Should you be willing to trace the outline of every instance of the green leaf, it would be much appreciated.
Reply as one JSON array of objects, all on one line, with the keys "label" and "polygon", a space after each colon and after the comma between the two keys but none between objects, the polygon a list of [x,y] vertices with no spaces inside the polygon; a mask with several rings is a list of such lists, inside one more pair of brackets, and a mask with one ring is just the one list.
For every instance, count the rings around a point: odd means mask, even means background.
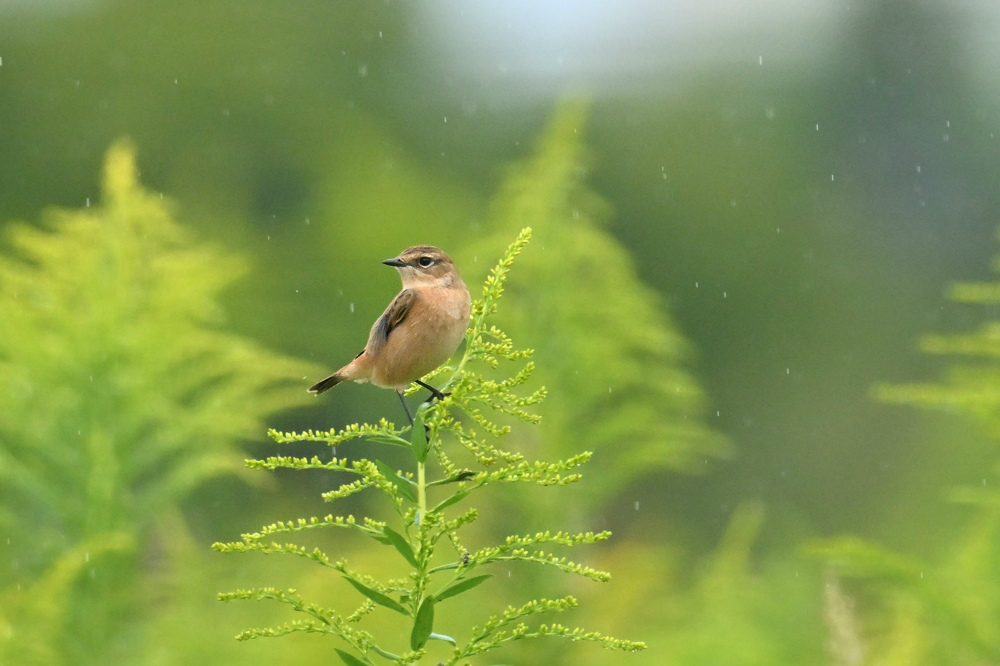
[{"label": "green leaf", "polygon": [[472,490],[466,489],[458,491],[451,496],[440,503],[431,510],[434,512],[438,512],[460,501],[470,494]]},{"label": "green leaf", "polygon": [[410,642],[411,649],[415,651],[421,649],[426,643],[432,633],[434,614],[434,596],[428,595],[421,604],[418,610],[414,621],[414,625],[411,633]]},{"label": "green leaf", "polygon": [[409,615],[405,609],[398,603],[386,595],[378,591],[373,589],[354,579],[347,576],[343,576],[349,583],[365,596],[377,604],[381,605],[404,615]]},{"label": "green leaf", "polygon": [[449,643],[454,646],[457,646],[457,641],[453,638],[449,636],[435,633],[431,633],[428,638],[431,640],[436,640]]},{"label": "green leaf", "polygon": [[390,544],[395,547],[400,554],[414,567],[419,567],[417,559],[411,545],[403,535],[386,526],[383,529],[385,536]]},{"label": "green leaf", "polygon": [[475,476],[477,473],[470,470],[462,470],[451,475],[445,478],[440,479],[427,483],[428,487],[449,484],[467,480]]},{"label": "green leaf", "polygon": [[398,474],[384,462],[380,460],[375,460],[376,464],[379,470],[385,478],[396,486],[404,497],[416,505],[417,502],[417,493],[414,483]]},{"label": "green leaf", "polygon": [[444,589],[437,594],[436,601],[438,602],[465,592],[479,585],[492,577],[491,573],[457,581]]},{"label": "green leaf", "polygon": [[367,437],[368,440],[398,446],[405,448],[410,448],[410,444],[405,440],[398,437],[382,435],[372,435]]},{"label": "green leaf", "polygon": [[371,663],[363,661],[352,655],[339,649],[335,649],[335,651],[345,664],[349,666],[370,666]]},{"label": "green leaf", "polygon": [[411,437],[411,445],[418,462],[422,464],[426,462],[429,447],[427,437],[427,433],[424,424],[424,415],[425,411],[422,409],[417,412],[412,428]]}]

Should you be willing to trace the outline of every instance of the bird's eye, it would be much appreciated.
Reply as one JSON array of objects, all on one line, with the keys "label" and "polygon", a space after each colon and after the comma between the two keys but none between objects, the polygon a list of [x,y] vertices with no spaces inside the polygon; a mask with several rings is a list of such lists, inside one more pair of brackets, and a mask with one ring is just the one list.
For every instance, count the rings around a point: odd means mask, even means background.
[{"label": "bird's eye", "polygon": [[427,268],[433,264],[433,259],[428,256],[423,256],[418,259],[418,263],[420,267]]}]

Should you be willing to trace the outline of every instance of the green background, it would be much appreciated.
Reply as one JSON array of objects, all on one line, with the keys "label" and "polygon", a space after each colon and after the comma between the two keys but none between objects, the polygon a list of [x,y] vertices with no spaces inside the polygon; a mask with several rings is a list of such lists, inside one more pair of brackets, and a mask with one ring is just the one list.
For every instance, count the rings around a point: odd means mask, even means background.
[{"label": "green background", "polygon": [[[496,498],[494,507],[520,506],[483,536],[561,527],[614,531],[612,542],[571,554],[612,571],[611,583],[570,590],[582,599],[576,622],[650,644],[645,654],[605,654],[595,647],[526,646],[488,663],[983,663],[1000,658],[996,630],[954,632],[959,648],[908,652],[897,587],[850,590],[863,662],[837,652],[837,607],[822,539],[850,535],[901,554],[944,571],[969,529],[970,508],[944,500],[951,485],[992,485],[995,433],[974,419],[886,404],[873,397],[876,384],[936,380],[949,362],[917,350],[922,334],[969,331],[996,314],[995,301],[948,302],[950,284],[990,279],[1000,195],[995,37],[1000,15],[989,2],[642,2],[600,3],[54,1],[0,3],[0,227],[8,231],[1,253],[18,257],[16,230],[43,226],[50,209],[85,209],[102,203],[101,169],[107,149],[124,136],[136,147],[141,186],[172,201],[172,215],[193,239],[239,260],[243,277],[221,278],[212,328],[305,363],[283,389],[293,394],[354,356],[399,282],[379,261],[416,242],[437,244],[455,256],[474,294],[501,249],[525,223],[537,228],[521,284],[506,297],[517,343],[534,348],[552,398],[544,414],[558,449],[534,442],[533,456],[554,458],[585,447],[598,452],[579,487],[524,499]],[[6,486],[0,496],[13,539],[0,539],[0,618],[8,636],[61,636],[68,649],[37,655],[8,652],[14,663],[331,663],[333,640],[308,637],[237,643],[231,637],[243,627],[285,621],[275,609],[217,604],[215,592],[262,583],[347,593],[305,566],[209,552],[209,545],[279,519],[329,512],[318,497],[331,480],[278,475],[266,482],[209,474],[133,525],[138,539],[127,574],[102,587],[72,581],[77,606],[126,586],[142,613],[109,612],[100,638],[80,639],[65,617],[31,629],[17,609],[60,549],[30,546],[32,540],[75,545]],[[246,403],[260,427],[223,429],[246,456],[272,453],[264,428],[322,429],[399,414],[395,395],[367,386],[343,386],[317,400],[275,397],[268,406]],[[526,222],[506,190],[547,147],[567,159],[578,193]],[[951,632],[954,606],[972,607],[985,625],[1000,624],[990,580],[921,604],[911,626]],[[43,411],[4,416],[0,449],[59,412],[57,400]],[[560,592],[560,582],[517,571],[510,589],[480,593],[485,608],[519,599],[519,584]],[[688,407],[658,399],[664,372],[680,372],[698,398]],[[629,455],[644,436],[678,456]],[[687,419],[698,422],[689,442],[666,426]],[[665,359],[646,363],[647,344],[664,346]],[[533,501],[544,504],[545,526],[531,523]],[[600,430],[616,418],[630,419],[628,431]],[[376,559],[358,543],[328,545]],[[561,223],[583,210],[586,230]],[[28,362],[7,349],[2,368]],[[611,350],[602,340],[644,340]],[[620,403],[598,398],[628,386]]]}]

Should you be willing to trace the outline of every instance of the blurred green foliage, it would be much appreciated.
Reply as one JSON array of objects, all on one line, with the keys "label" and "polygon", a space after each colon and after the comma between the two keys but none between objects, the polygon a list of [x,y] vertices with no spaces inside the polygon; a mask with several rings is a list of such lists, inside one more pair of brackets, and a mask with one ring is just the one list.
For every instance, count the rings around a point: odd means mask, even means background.
[{"label": "blurred green foliage", "polygon": [[149,553],[149,537],[160,516],[204,482],[225,474],[244,474],[239,442],[262,432],[264,416],[305,402],[305,395],[288,388],[312,370],[311,365],[269,352],[253,342],[220,329],[225,317],[217,302],[220,292],[244,272],[242,262],[215,248],[199,244],[173,218],[168,200],[140,188],[131,145],[119,142],[107,153],[101,206],[49,212],[42,230],[25,225],[7,227],[8,252],[0,260],[0,505],[9,547],[3,550],[3,567],[15,575],[4,588],[6,621],[12,629],[0,639],[0,647],[8,656],[42,650],[53,654],[39,663],[104,663],[139,601],[135,596],[136,577]]},{"label": "blurred green foliage", "polygon": [[[968,506],[968,514],[959,533],[935,559],[905,554],[850,535],[813,544],[812,551],[826,561],[835,575],[850,582],[858,597],[855,612],[863,629],[856,638],[865,662],[898,666],[913,664],[962,664],[991,663],[1000,659],[1000,490],[1000,456],[979,481],[954,487],[947,494],[947,500]],[[920,344],[921,351],[951,359],[939,383],[878,384],[874,391],[876,399],[893,404],[909,405],[966,417],[978,422],[995,447],[1000,438],[1000,321],[989,319],[972,332],[926,335]],[[995,316],[995,307],[1000,301],[1000,282],[955,283],[949,290],[948,300]],[[993,260],[994,272],[1000,272],[1000,255]]]},{"label": "blurred green foliage", "polygon": [[540,379],[552,392],[543,410],[541,434],[526,444],[564,457],[582,446],[593,451],[601,470],[600,483],[576,499],[578,513],[589,514],[641,477],[670,471],[704,471],[708,461],[728,453],[728,442],[704,423],[707,406],[704,392],[688,371],[691,349],[655,295],[638,277],[629,256],[604,227],[611,214],[610,206],[586,184],[590,159],[585,142],[590,103],[585,97],[569,96],[559,104],[537,142],[533,155],[509,168],[492,204],[485,238],[463,253],[467,266],[481,256],[491,256],[520,225],[531,225],[537,240],[523,258],[508,288],[513,295],[502,319],[515,337],[529,340],[536,348]]}]

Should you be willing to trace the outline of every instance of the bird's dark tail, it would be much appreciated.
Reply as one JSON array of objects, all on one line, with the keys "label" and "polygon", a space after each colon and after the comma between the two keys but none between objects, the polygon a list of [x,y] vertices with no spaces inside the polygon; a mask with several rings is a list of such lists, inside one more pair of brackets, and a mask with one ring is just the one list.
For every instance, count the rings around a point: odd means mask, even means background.
[{"label": "bird's dark tail", "polygon": [[335,373],[323,379],[308,389],[308,392],[318,395],[332,388],[346,379],[338,373]]}]

